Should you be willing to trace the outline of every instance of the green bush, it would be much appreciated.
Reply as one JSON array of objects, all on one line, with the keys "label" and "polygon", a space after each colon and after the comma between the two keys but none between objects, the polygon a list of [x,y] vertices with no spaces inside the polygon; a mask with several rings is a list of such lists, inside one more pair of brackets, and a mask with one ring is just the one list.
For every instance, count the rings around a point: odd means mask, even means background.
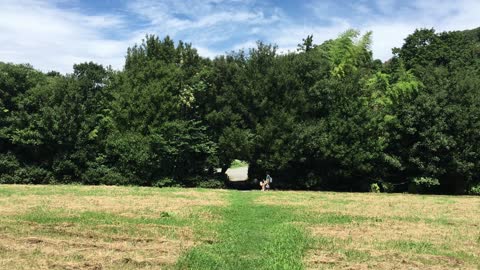
[{"label": "green bush", "polygon": [[153,182],[152,185],[152,186],[157,187],[161,187],[159,188],[166,187],[176,187],[180,185],[170,177],[166,177],[164,178],[163,178]]},{"label": "green bush", "polygon": [[424,193],[431,189],[432,187],[439,186],[440,184],[439,180],[435,178],[429,177],[417,177],[412,180],[408,187],[408,192],[411,193],[417,194],[418,193]]},{"label": "green bush", "polygon": [[75,181],[79,181],[78,177],[75,176],[78,175],[79,169],[78,167],[73,160],[70,159],[65,157],[60,157],[62,158],[58,158],[53,162],[52,169],[56,179],[60,182],[63,183],[70,183]]},{"label": "green bush", "polygon": [[18,184],[52,184],[56,182],[51,172],[47,170],[40,167],[34,166],[27,166],[17,170],[14,175],[11,179],[11,183]]},{"label": "green bush", "polygon": [[224,182],[219,180],[220,179],[209,179],[199,182],[198,187],[203,188],[221,189],[227,188],[226,187]]},{"label": "green bush", "polygon": [[414,178],[413,181],[416,185],[423,186],[428,188],[433,186],[437,186],[441,184],[440,183],[438,179],[430,177],[417,177],[419,178]]},{"label": "green bush", "polygon": [[15,179],[14,175],[16,171],[20,168],[20,164],[16,157],[12,154],[10,153],[6,153],[8,154],[0,154],[0,183],[14,183]]},{"label": "green bush", "polygon": [[378,184],[376,183],[374,183],[370,185],[370,192],[375,193],[380,193],[380,188]]},{"label": "green bush", "polygon": [[0,174],[0,184],[9,184],[16,183],[16,179],[14,175],[10,174]]},{"label": "green bush", "polygon": [[469,191],[469,194],[472,195],[479,195],[480,197],[480,184],[475,185],[477,186],[472,186]]},{"label": "green bush", "polygon": [[382,182],[381,185],[383,192],[390,193],[394,191],[395,187],[392,183],[386,182]]},{"label": "green bush", "polygon": [[97,166],[94,166],[90,168],[83,174],[82,178],[84,179],[83,182],[87,184],[100,185],[126,185],[129,183],[129,179],[116,170],[105,165],[101,165]]}]

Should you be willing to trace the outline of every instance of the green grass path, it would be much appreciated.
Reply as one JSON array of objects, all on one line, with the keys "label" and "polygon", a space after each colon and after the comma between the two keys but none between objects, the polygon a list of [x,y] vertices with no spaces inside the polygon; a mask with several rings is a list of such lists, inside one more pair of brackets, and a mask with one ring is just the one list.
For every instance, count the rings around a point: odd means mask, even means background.
[{"label": "green grass path", "polygon": [[291,210],[285,207],[275,206],[267,206],[255,204],[255,198],[265,194],[258,192],[229,192],[230,205],[220,209],[223,221],[214,228],[218,232],[217,239],[211,244],[205,244],[195,247],[182,256],[176,266],[180,269],[303,269],[302,258],[309,242],[303,231],[292,224],[293,214]]}]

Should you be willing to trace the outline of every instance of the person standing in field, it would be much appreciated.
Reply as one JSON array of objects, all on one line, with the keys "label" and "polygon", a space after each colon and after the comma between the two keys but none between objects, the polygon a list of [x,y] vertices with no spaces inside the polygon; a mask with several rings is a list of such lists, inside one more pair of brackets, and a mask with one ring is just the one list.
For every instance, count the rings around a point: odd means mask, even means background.
[{"label": "person standing in field", "polygon": [[264,191],[266,191],[270,189],[270,186],[273,181],[272,177],[270,176],[268,172],[267,173],[265,179],[265,180],[260,181],[261,190]]},{"label": "person standing in field", "polygon": [[265,186],[268,191],[271,187],[269,186],[272,184],[273,180],[271,176],[270,177],[269,172],[267,172],[265,180],[266,185]]}]

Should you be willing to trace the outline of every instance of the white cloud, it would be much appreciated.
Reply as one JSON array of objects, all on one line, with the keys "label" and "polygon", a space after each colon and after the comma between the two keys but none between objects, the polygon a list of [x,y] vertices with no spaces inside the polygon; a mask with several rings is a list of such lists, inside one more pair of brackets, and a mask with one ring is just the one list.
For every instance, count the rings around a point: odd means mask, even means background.
[{"label": "white cloud", "polygon": [[83,16],[81,17],[85,22],[88,26],[100,28],[101,28],[124,27],[126,24],[123,18],[122,18],[118,16],[109,15],[106,15],[102,16]]},{"label": "white cloud", "polygon": [[[313,34],[315,43],[320,43],[326,40],[337,36],[348,28],[356,28],[362,32],[373,31],[373,42],[372,49],[374,57],[383,60],[387,60],[392,56],[391,49],[395,47],[401,47],[406,37],[418,28],[434,28],[438,31],[447,31],[471,29],[480,26],[480,17],[477,13],[480,9],[480,0],[458,0],[454,2],[447,0],[417,0],[413,1],[387,0],[374,0],[374,5],[380,12],[376,12],[371,8],[366,6],[364,1],[357,2],[352,8],[352,13],[359,12],[364,14],[360,19],[351,14],[337,14],[328,16],[329,11],[334,9],[335,1],[317,1],[307,3],[306,8],[314,11],[318,20],[327,21],[326,25],[321,27],[313,25],[308,26],[292,23],[287,27],[273,31],[269,38],[274,42],[278,44],[280,48],[284,47],[291,50],[295,42],[299,42],[309,34]],[[338,15],[344,16],[340,19]]]},{"label": "white cloud", "polygon": [[257,10],[250,4],[254,1],[239,1],[213,0],[203,1],[187,0],[183,1],[167,0],[162,1],[144,0],[135,0],[128,5],[131,11],[147,18],[150,22],[151,27],[160,31],[167,31],[173,35],[185,30],[200,29],[211,27],[220,27],[224,28],[229,26],[228,24],[261,25],[271,23],[279,19],[276,13],[267,17],[262,10]]},{"label": "white cloud", "polygon": [[392,57],[391,49],[395,47],[401,47],[405,38],[410,34],[414,32],[415,26],[403,23],[389,23],[375,22],[365,26],[360,30],[363,32],[372,31],[372,49],[374,58],[383,60],[383,61],[387,60]]},{"label": "white cloud", "polygon": [[257,46],[257,40],[250,40],[234,45],[231,51],[238,51],[242,50],[246,52],[248,52],[248,50],[252,48],[256,48]]},{"label": "white cloud", "polygon": [[199,46],[195,46],[199,55],[212,59],[219,55],[223,54],[226,52],[216,51],[212,50],[205,47]]},{"label": "white cloud", "polygon": [[0,61],[19,63],[29,63],[42,71],[55,70],[62,72],[71,72],[74,63],[86,61],[93,61],[118,68],[122,67],[124,54],[128,46],[126,42],[104,38],[103,28],[122,27],[123,23],[122,18],[111,15],[101,16],[90,16],[57,8],[54,4],[32,0],[19,0],[17,1],[5,1],[0,4]]},{"label": "white cloud", "polygon": [[149,23],[147,31],[161,36],[169,34],[175,39],[181,39],[194,44],[194,46],[207,47],[212,49],[222,47],[226,51],[232,49],[224,47],[225,42],[231,44],[232,40],[236,40],[243,39],[247,37],[251,28],[258,28],[266,25],[270,25],[280,20],[279,9],[273,8],[267,10],[256,6],[254,1],[224,0],[212,0],[202,1],[188,0],[184,1],[166,0],[161,2],[149,0],[137,0],[130,3],[129,7],[132,12],[148,19]]},{"label": "white cloud", "polygon": [[295,45],[301,42],[304,37],[305,39],[308,35],[313,34],[315,38],[317,43],[323,42],[323,41],[334,38],[343,32],[352,27],[347,21],[340,20],[336,20],[334,24],[327,26],[322,26],[304,27],[302,26],[300,30],[296,27],[285,28],[279,29],[278,35],[274,34],[272,38],[277,43],[281,46]]},{"label": "white cloud", "polygon": [[384,16],[373,16],[364,22],[360,29],[373,31],[373,44],[372,48],[375,57],[385,60],[391,57],[391,49],[394,47],[401,47],[405,38],[417,28],[434,28],[437,32],[446,31],[462,30],[475,28],[480,26],[480,18],[477,13],[480,9],[480,1],[474,0],[458,0],[454,2],[447,0],[420,0],[412,1],[410,5],[399,2],[395,3],[389,0],[388,6],[396,5],[397,11],[384,8],[390,12]]},{"label": "white cloud", "polygon": [[53,70],[71,73],[73,64],[85,61],[93,61],[119,69],[123,66],[126,49],[136,43],[140,43],[147,33],[162,37],[168,34],[176,40],[181,39],[187,42],[191,42],[201,55],[212,58],[217,55],[233,50],[255,48],[257,40],[277,44],[280,52],[295,51],[298,44],[308,35],[313,34],[315,44],[337,36],[348,28],[356,28],[364,32],[373,30],[373,56],[386,61],[391,55],[391,49],[402,45],[404,39],[417,28],[434,28],[441,31],[470,29],[480,26],[480,18],[477,14],[480,9],[480,0],[412,0],[408,1],[392,0],[361,0],[351,4],[330,0],[307,0],[300,16],[273,4],[255,0],[208,0],[204,1],[188,0],[181,1],[171,0],[132,0],[119,12],[90,15],[85,14],[79,9],[69,9],[59,8],[59,4],[69,2],[65,0],[0,0],[0,61],[20,63],[31,63],[35,67],[44,71]]}]

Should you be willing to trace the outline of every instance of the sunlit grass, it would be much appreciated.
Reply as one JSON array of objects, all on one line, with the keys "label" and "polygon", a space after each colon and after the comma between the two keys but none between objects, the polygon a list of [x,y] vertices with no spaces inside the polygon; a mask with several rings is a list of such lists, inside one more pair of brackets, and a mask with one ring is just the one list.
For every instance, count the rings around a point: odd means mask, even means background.
[{"label": "sunlit grass", "polygon": [[340,268],[405,269],[478,269],[480,260],[480,197],[458,196],[420,196],[401,194],[388,194],[278,191],[268,192],[253,191],[247,192],[199,189],[87,186],[30,186],[0,185],[0,269],[242,269],[336,269]]},{"label": "sunlit grass", "polygon": [[0,186],[0,269],[162,269],[174,265],[181,254],[193,246],[214,237],[213,231],[208,229],[211,224],[219,222],[220,218],[213,215],[214,209],[226,203],[223,197],[225,192],[199,189],[169,189],[125,187],[53,186]]},{"label": "sunlit grass", "polygon": [[466,269],[477,269],[480,265],[480,225],[480,197],[462,196],[434,196],[398,194],[346,193],[321,192],[270,192],[257,199],[258,204],[277,206],[281,205],[288,206],[297,214],[299,224],[306,228],[310,237],[316,239],[314,247],[310,249],[304,258],[307,268],[318,269],[352,268],[401,269],[424,268],[447,269],[457,268]]}]

